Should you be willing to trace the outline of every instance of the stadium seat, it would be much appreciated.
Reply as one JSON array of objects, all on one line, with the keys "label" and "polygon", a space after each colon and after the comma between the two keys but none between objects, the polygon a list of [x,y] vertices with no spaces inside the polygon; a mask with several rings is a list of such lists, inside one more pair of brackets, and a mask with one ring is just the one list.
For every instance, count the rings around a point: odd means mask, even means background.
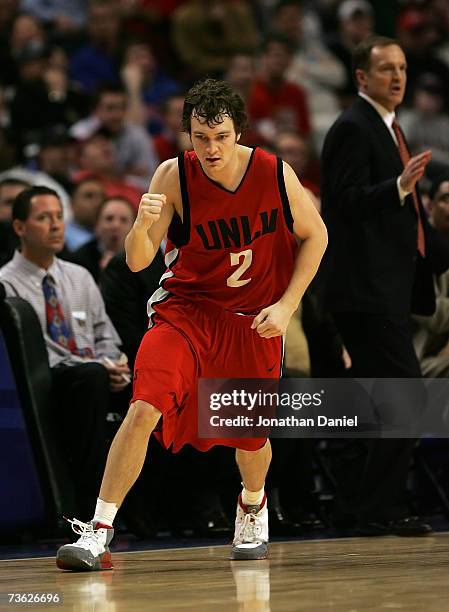
[{"label": "stadium seat", "polygon": [[61,457],[61,452],[55,444],[55,434],[53,422],[52,387],[52,380],[45,343],[37,315],[30,303],[19,297],[4,297],[3,287],[0,282],[0,325],[16,386],[18,398],[23,415],[28,437],[32,450],[44,502],[46,522],[53,526],[58,524],[64,510],[75,509],[75,499],[73,487]]}]

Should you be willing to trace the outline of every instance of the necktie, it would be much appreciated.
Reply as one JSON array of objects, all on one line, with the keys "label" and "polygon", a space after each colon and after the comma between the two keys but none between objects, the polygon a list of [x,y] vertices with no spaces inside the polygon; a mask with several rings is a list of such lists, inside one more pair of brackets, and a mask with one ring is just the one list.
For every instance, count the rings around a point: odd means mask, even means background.
[{"label": "necktie", "polygon": [[[413,201],[417,216],[417,249],[421,256],[425,258],[425,243],[424,230],[421,217],[418,200],[417,192],[415,187],[412,192]],[[404,167],[407,164],[411,157],[401,129],[397,121],[393,119],[392,127],[396,137],[400,156]]]},{"label": "necktie", "polygon": [[65,319],[57,294],[55,284],[53,278],[47,274],[42,281],[42,285],[45,301],[47,326],[47,330],[51,338],[57,343],[76,355],[93,357],[91,348],[78,349],[74,336],[70,327]]}]

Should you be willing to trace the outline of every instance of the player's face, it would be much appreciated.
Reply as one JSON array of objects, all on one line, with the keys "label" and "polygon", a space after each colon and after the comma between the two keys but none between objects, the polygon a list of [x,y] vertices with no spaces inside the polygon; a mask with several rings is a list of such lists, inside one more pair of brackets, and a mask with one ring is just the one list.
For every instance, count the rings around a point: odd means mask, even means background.
[{"label": "player's face", "polygon": [[390,45],[385,47],[374,47],[371,52],[370,61],[370,66],[368,70],[357,70],[357,74],[360,90],[391,112],[402,102],[404,96],[406,83],[406,59],[404,54],[400,47],[396,45]]},{"label": "player's face", "polygon": [[236,154],[237,146],[237,142],[240,134],[236,134],[233,121],[230,117],[224,116],[224,120],[210,127],[205,122],[201,122],[198,118],[192,115],[191,122],[191,139],[194,150],[205,172],[210,175],[220,174],[225,169]]}]

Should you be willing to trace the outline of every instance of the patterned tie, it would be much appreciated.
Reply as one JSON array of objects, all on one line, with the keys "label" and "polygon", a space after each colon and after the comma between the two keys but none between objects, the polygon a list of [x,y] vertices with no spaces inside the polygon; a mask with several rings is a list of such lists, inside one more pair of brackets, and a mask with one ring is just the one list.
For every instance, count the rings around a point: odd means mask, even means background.
[{"label": "patterned tie", "polygon": [[70,327],[64,317],[60,303],[57,294],[54,279],[48,274],[42,279],[42,285],[45,301],[47,325],[47,329],[50,336],[55,342],[67,349],[74,354],[81,356],[93,357],[91,348],[78,349],[74,336]]},{"label": "patterned tie", "polygon": [[[425,258],[425,243],[424,230],[421,217],[420,212],[416,187],[413,188],[412,195],[413,201],[417,216],[417,249],[421,256]],[[399,152],[404,168],[411,158],[403,133],[398,123],[395,118],[391,124],[397,140]]]}]

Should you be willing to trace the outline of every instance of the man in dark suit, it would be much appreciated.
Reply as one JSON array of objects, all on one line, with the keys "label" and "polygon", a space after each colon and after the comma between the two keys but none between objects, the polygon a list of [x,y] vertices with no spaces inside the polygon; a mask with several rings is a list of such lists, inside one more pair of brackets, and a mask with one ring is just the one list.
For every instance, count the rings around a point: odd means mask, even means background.
[{"label": "man in dark suit", "polygon": [[134,364],[135,357],[143,335],[148,327],[147,302],[149,298],[158,287],[160,278],[165,271],[164,258],[161,250],[158,250],[152,265],[139,272],[133,274],[126,264],[125,252],[121,251],[110,260],[101,277],[100,287],[105,303],[107,312],[116,327],[122,342],[122,349],[128,357],[128,362],[132,368]]},{"label": "man in dark suit", "polygon": [[[395,118],[395,109],[402,102],[406,83],[406,57],[396,40],[371,35],[358,45],[354,53],[354,71],[359,93],[356,102],[338,118],[327,135],[322,152],[322,206],[329,233],[329,247],[325,273],[327,302],[352,361],[352,376],[359,378],[420,378],[421,372],[413,347],[410,320],[411,312],[429,314],[433,312],[435,300],[432,282],[432,268],[438,268],[429,228],[420,198],[417,184],[430,160],[431,151],[410,158],[404,138]],[[405,498],[405,487],[414,441],[409,439],[369,439],[351,445],[352,458],[342,471],[345,475],[339,491],[340,507],[357,519],[359,532],[368,535],[424,535],[432,529],[416,517],[409,517]]]}]

